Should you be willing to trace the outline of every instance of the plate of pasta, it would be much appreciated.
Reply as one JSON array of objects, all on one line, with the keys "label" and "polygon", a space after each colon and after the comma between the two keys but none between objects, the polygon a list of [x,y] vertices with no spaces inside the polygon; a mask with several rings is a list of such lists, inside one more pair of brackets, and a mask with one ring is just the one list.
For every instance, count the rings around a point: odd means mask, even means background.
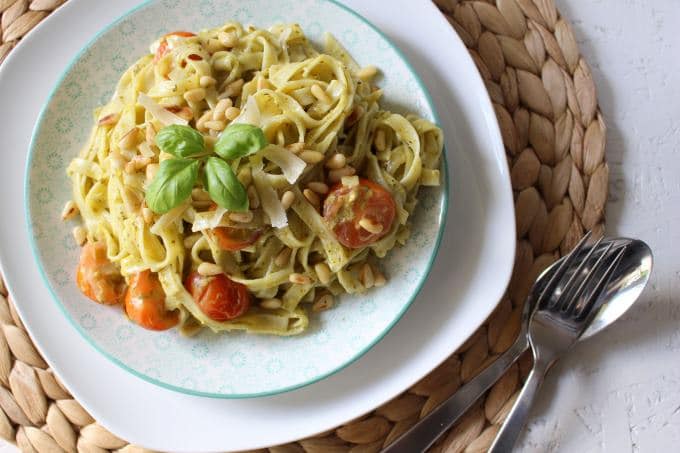
[{"label": "plate of pasta", "polygon": [[26,178],[27,218],[35,256],[50,291],[76,329],[103,354],[135,375],[173,390],[215,397],[248,397],[278,393],[310,384],[350,364],[384,336],[404,313],[426,279],[443,232],[448,193],[443,148],[443,134],[427,90],[402,54],[373,26],[343,6],[326,0],[235,2],[229,0],[201,2],[198,8],[173,0],[148,2],[102,31],[72,62],[50,96],[33,133]]}]

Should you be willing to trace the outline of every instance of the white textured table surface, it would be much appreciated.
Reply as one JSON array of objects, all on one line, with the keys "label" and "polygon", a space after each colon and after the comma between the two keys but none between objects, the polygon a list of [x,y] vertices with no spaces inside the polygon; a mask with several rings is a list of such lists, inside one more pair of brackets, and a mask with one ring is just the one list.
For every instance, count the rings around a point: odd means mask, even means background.
[{"label": "white textured table surface", "polygon": [[[655,269],[650,286],[637,304],[614,328],[577,347],[572,355],[557,365],[549,377],[523,442],[523,452],[635,452],[680,451],[680,295],[680,260],[680,196],[680,0],[558,0],[558,8],[572,24],[582,51],[592,68],[602,109],[608,126],[607,155],[611,171],[610,194],[607,216],[608,233],[641,238],[649,243],[655,254]],[[1,444],[0,453],[17,452],[14,446]]]},{"label": "white textured table surface", "polygon": [[591,66],[608,129],[607,155],[611,172],[607,224],[608,233],[641,238],[650,244],[655,254],[655,267],[650,284],[641,299],[621,321],[610,330],[577,347],[571,356],[557,366],[548,380],[523,444],[523,452],[557,451],[574,452],[602,451],[619,453],[680,451],[680,266],[680,146],[680,0],[560,0],[557,7],[572,24],[582,52]]}]

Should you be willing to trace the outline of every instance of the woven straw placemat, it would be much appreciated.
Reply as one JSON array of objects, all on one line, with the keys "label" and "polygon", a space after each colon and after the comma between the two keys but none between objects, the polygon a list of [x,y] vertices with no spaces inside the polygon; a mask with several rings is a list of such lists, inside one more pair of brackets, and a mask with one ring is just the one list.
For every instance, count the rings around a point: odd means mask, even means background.
[{"label": "woven straw placemat", "polygon": [[[516,263],[507,293],[487,322],[455,353],[420,382],[384,406],[348,424],[306,440],[261,451],[280,452],[376,452],[424,416],[510,346],[518,332],[523,301],[538,273],[575,245],[586,229],[601,235],[609,175],[604,153],[606,128],[597,105],[595,88],[588,64],[581,57],[570,25],[561,17],[552,0],[434,0],[471,52],[486,84],[498,118],[507,154],[515,198],[517,237]],[[86,452],[120,451],[125,452],[145,451],[115,437],[94,421],[60,384],[29,339],[0,278],[0,436],[16,443],[25,452],[81,451]],[[477,452],[486,451],[513,402],[532,362],[526,354],[432,449],[437,452]],[[66,0],[0,0],[0,63],[21,37]]]}]

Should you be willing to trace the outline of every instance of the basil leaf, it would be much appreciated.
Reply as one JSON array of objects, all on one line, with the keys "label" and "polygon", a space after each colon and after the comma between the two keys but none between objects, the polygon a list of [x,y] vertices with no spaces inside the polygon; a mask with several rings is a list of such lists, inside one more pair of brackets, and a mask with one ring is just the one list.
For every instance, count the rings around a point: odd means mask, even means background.
[{"label": "basil leaf", "polygon": [[263,131],[258,127],[248,124],[230,124],[223,132],[217,141],[214,148],[216,153],[221,157],[228,160],[234,159],[252,154],[264,148],[268,143]]},{"label": "basil leaf", "polygon": [[147,188],[145,197],[147,206],[153,211],[160,214],[164,213],[177,206],[183,201],[190,196],[191,192],[198,177],[199,164],[199,160],[179,159],[169,159],[161,162],[160,167],[156,175]]},{"label": "basil leaf", "polygon": [[185,158],[200,153],[204,151],[204,139],[201,133],[191,127],[182,125],[170,125],[160,130],[156,136],[156,143],[161,150],[176,157]]},{"label": "basil leaf", "polygon": [[206,162],[204,184],[207,191],[212,199],[220,206],[230,211],[244,211],[248,210],[249,206],[247,194],[245,189],[236,176],[230,165],[222,159],[215,157],[209,157]]}]

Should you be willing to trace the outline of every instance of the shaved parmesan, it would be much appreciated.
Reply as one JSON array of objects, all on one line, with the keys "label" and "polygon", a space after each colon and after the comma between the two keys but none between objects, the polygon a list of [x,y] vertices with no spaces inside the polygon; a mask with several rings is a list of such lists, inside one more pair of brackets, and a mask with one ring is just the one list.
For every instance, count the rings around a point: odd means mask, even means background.
[{"label": "shaved parmesan", "polygon": [[253,125],[259,127],[261,124],[261,113],[259,107],[255,99],[252,95],[247,98],[245,105],[242,108],[240,113],[238,117],[233,120],[232,124],[238,124],[240,123]]},{"label": "shaved parmesan", "polygon": [[276,228],[283,228],[287,226],[288,222],[286,212],[276,192],[267,181],[266,175],[261,169],[257,168],[252,170],[253,181],[259,196],[262,207],[267,216],[269,217],[271,225]]},{"label": "shaved parmesan", "polygon": [[144,107],[149,112],[159,121],[165,125],[170,125],[174,124],[181,125],[187,125],[188,121],[174,114],[161,106],[150,97],[144,93],[139,93],[137,102]]},{"label": "shaved parmesan", "polygon": [[294,184],[301,175],[306,167],[306,162],[287,149],[276,145],[268,145],[263,151],[264,157],[268,159],[281,168],[283,175],[290,184]]},{"label": "shaved parmesan", "polygon": [[196,213],[192,227],[192,232],[197,232],[202,231],[208,229],[213,229],[221,226],[221,222],[223,217],[227,210],[219,206],[213,211],[211,211]]}]

